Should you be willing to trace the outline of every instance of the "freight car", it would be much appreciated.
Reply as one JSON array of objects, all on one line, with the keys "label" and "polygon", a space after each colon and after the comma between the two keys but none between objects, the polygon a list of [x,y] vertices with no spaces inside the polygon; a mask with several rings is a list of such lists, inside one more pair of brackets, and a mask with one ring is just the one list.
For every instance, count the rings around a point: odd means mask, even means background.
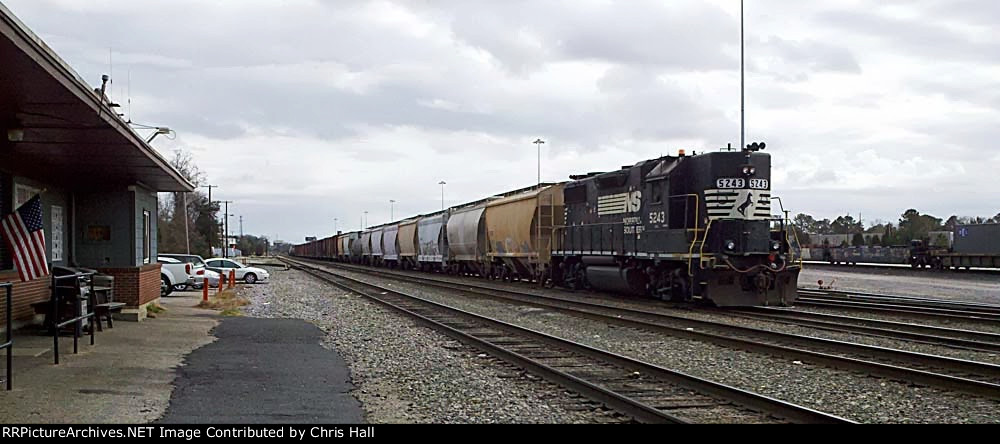
[{"label": "freight car", "polygon": [[296,256],[478,276],[495,279],[535,281],[539,284],[623,291],[672,300],[705,300],[720,306],[787,305],[794,303],[800,263],[795,259],[786,219],[771,216],[770,155],[761,152],[764,144],[753,144],[741,150],[728,149],[691,156],[681,154],[645,161],[610,172],[572,176],[569,182],[541,184],[355,233],[337,233],[336,254],[312,247],[323,239],[293,247],[292,254]]},{"label": "freight car", "polygon": [[976,224],[972,225],[958,225],[952,232],[932,232],[928,239],[912,240],[909,246],[872,247],[834,247],[824,246],[811,249],[810,254],[813,260],[820,260],[834,264],[884,264],[909,265],[914,268],[925,268],[943,270],[951,269],[992,268],[1000,268],[1000,224]]}]

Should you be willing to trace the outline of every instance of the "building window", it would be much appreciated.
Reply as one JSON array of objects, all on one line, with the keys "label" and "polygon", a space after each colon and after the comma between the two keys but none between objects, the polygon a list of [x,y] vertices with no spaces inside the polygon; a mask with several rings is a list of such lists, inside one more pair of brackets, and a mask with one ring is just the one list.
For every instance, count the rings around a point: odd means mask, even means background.
[{"label": "building window", "polygon": [[151,219],[150,212],[144,209],[143,214],[143,264],[150,264],[151,248]]}]

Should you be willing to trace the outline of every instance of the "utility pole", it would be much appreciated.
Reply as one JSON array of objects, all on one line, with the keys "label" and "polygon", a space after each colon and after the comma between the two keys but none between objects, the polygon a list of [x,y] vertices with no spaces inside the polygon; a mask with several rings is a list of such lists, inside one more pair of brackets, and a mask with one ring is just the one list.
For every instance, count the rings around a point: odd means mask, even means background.
[{"label": "utility pole", "polygon": [[337,233],[338,232],[337,223],[338,222],[338,218],[334,218],[335,226],[335,233]]},{"label": "utility pole", "polygon": [[368,211],[364,211],[364,228],[367,228],[368,224],[367,223],[367,217]]},{"label": "utility pole", "polygon": [[190,246],[188,214],[188,206],[186,197],[188,193],[183,191],[182,195],[184,211],[183,213],[185,229],[186,250],[186,254],[190,255]]},{"label": "utility pole", "polygon": [[[211,207],[213,203],[212,198],[212,188],[219,187],[214,185],[207,185],[205,186],[200,186],[200,188],[208,188],[208,197],[209,209],[211,212]],[[211,257],[212,253],[212,240],[210,235],[208,240],[209,244],[209,253]],[[213,221],[215,220],[213,216]]]},{"label": "utility pole", "polygon": [[239,216],[240,230],[240,238],[242,239],[243,235],[244,237],[243,226],[243,216],[241,215]]},{"label": "utility pole", "polygon": [[228,228],[228,220],[229,216],[228,209],[228,204],[233,203],[233,201],[219,201],[225,205],[224,220],[223,229],[224,227],[224,239],[222,244],[223,250],[223,258],[228,257],[229,240],[228,237],[229,232]]}]

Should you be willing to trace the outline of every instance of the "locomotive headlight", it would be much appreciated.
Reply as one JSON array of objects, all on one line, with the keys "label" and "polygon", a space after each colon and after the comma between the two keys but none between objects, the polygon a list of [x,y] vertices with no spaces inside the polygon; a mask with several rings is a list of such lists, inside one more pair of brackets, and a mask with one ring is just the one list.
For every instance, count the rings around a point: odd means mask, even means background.
[{"label": "locomotive headlight", "polygon": [[735,242],[731,240],[727,240],[725,243],[725,247],[727,251],[731,251],[735,250],[736,246]]},{"label": "locomotive headlight", "polygon": [[756,172],[756,168],[748,165],[749,166],[743,166],[742,169],[742,173],[747,176],[751,176],[755,174]]},{"label": "locomotive headlight", "polygon": [[780,242],[776,241],[773,241],[771,245],[771,249],[774,251],[776,251],[780,250],[781,245]]}]

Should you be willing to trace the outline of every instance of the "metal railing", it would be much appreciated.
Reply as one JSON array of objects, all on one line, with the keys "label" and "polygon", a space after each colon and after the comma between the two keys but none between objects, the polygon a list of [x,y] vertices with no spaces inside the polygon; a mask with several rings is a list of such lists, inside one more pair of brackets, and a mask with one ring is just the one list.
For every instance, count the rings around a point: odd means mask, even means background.
[{"label": "metal railing", "polygon": [[791,257],[793,263],[796,259],[794,250],[791,246],[791,240],[788,235],[789,227],[791,228],[792,235],[795,240],[795,244],[800,250],[800,254],[798,256],[799,267],[803,268],[803,260],[801,252],[802,245],[797,235],[797,231],[789,216],[790,212],[784,209],[783,202],[779,196],[772,196],[771,198],[778,201],[781,210],[785,216],[781,219],[784,223],[785,238],[786,242],[790,247],[789,250]]},{"label": "metal railing", "polygon": [[[51,315],[53,334],[54,363],[59,365],[59,336],[61,328],[75,323],[73,353],[78,354],[78,342],[81,332],[83,319],[89,319],[89,328],[90,344],[95,345],[94,313],[93,309],[94,285],[93,276],[97,273],[92,272],[61,276],[53,276],[52,281]],[[73,308],[74,317],[60,322],[59,318],[62,307],[60,303],[60,290],[80,290],[79,280],[90,276],[89,285],[87,312],[83,310],[81,306],[83,295],[74,295]],[[72,286],[59,286],[59,281],[67,281],[72,279],[78,281]]]},{"label": "metal railing", "polygon": [[4,288],[6,295],[5,318],[5,335],[6,341],[0,345],[0,349],[6,349],[6,391],[12,391],[12,351],[13,347],[12,328],[12,284],[8,282],[0,284],[0,288]]}]

